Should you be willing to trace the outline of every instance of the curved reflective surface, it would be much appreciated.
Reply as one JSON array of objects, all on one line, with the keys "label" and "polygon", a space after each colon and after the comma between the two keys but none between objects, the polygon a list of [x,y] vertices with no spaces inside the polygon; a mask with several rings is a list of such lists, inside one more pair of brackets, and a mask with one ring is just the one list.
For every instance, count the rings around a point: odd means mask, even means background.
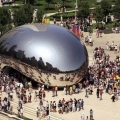
[{"label": "curved reflective surface", "polygon": [[[70,72],[83,69],[86,71],[88,64],[88,56],[87,51],[83,43],[79,39],[78,37],[68,30],[62,27],[56,26],[57,25],[43,24],[27,24],[29,25],[24,25],[11,30],[5,34],[0,38],[0,54],[2,54],[6,56],[9,56],[22,62],[38,68],[43,70],[47,70],[53,72],[57,72],[61,73],[66,72]],[[83,73],[80,74],[84,74],[84,71]]]}]

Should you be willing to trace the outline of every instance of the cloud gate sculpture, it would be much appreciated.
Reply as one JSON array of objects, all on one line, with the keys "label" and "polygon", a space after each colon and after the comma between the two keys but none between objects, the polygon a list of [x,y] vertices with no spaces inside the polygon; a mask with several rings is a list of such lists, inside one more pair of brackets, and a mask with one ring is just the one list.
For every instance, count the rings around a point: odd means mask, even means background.
[{"label": "cloud gate sculpture", "polygon": [[28,77],[42,84],[48,85],[51,86],[56,86],[62,87],[66,85],[72,85],[81,81],[85,74],[86,74],[88,65],[88,54],[86,48],[83,43],[75,34],[68,30],[62,27],[56,25],[46,24],[40,24],[36,23],[34,24],[29,24],[21,26],[18,27],[11,30],[5,34],[0,38],[0,51],[1,69],[5,66],[9,66],[9,67],[13,68],[27,77]]}]

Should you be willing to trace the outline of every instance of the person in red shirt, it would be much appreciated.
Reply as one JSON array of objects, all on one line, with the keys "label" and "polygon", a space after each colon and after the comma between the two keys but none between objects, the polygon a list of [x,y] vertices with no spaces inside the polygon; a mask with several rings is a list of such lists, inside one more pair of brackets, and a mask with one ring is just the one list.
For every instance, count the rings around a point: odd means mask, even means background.
[{"label": "person in red shirt", "polygon": [[52,90],[52,97],[56,96],[55,95],[55,87],[53,87]]},{"label": "person in red shirt", "polygon": [[65,103],[65,99],[63,97],[62,101],[63,105]]}]

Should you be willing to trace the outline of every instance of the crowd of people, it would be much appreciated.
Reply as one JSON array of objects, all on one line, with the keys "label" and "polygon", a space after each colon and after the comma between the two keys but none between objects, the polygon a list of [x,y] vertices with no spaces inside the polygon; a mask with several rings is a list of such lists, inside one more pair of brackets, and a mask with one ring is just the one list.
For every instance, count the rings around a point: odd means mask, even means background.
[{"label": "crowd of people", "polygon": [[111,45],[108,40],[106,43],[106,50],[114,51],[115,53],[120,52],[120,44],[118,45],[113,42],[115,41],[112,41]]},{"label": "crowd of people", "polygon": [[114,100],[118,100],[118,96],[120,95],[120,84],[119,79],[120,81],[120,57],[118,56],[115,57],[117,58],[113,61],[110,61],[110,56],[107,54],[105,52],[103,48],[99,47],[98,48],[96,47],[93,53],[94,53],[94,56],[95,64],[91,65],[89,68],[89,78],[90,82],[94,82],[94,85],[97,89],[97,95],[98,99],[100,94],[101,98],[99,99],[102,99],[103,90],[105,90],[105,92],[111,95],[112,93],[114,97],[111,98],[117,98]]}]

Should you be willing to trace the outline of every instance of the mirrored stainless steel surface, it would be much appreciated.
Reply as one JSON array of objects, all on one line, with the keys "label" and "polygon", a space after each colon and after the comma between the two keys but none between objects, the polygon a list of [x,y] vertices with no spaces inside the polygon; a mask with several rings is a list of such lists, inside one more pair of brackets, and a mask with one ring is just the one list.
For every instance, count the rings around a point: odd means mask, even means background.
[{"label": "mirrored stainless steel surface", "polygon": [[62,72],[69,72],[74,71],[79,69],[83,66],[87,67],[88,63],[88,56],[87,51],[82,41],[73,33],[66,29],[65,28],[54,25],[46,24],[27,24],[29,25],[24,25],[13,29],[8,32],[1,37],[0,40],[0,54],[10,56],[23,62],[38,68],[47,70],[51,71]]}]

